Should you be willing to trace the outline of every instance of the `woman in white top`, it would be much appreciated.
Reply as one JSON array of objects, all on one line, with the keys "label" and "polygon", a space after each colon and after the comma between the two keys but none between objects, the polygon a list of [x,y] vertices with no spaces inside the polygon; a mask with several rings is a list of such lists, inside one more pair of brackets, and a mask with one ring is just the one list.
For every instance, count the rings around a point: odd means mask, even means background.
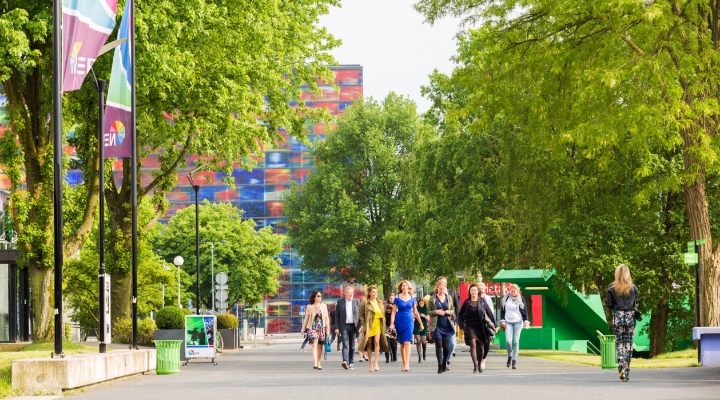
[{"label": "woman in white top", "polygon": [[517,284],[510,285],[510,292],[503,297],[501,308],[501,329],[505,330],[507,354],[508,354],[507,367],[510,367],[512,362],[512,368],[516,370],[516,362],[519,349],[519,339],[523,327],[529,327],[530,324],[528,320],[527,310]]}]

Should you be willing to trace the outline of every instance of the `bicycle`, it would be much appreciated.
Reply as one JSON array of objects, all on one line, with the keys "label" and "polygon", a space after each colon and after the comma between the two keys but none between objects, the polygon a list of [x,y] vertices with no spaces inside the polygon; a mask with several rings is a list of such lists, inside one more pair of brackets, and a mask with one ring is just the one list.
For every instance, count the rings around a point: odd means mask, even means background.
[{"label": "bicycle", "polygon": [[218,353],[222,353],[224,345],[223,339],[221,334],[218,332],[216,336],[216,352]]}]

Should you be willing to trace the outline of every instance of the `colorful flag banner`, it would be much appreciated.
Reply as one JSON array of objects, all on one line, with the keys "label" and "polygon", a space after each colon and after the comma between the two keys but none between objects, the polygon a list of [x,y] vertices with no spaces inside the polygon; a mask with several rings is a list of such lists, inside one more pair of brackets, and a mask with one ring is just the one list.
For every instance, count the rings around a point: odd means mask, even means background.
[{"label": "colorful flag banner", "polygon": [[133,66],[130,53],[130,25],[132,18],[131,1],[127,1],[119,29],[117,39],[129,39],[115,49],[107,98],[103,131],[104,135],[103,141],[105,158],[122,158],[131,156],[130,138],[132,117],[131,96]]},{"label": "colorful flag banner", "polygon": [[62,50],[63,66],[63,91],[70,91],[79,89],[108,37],[114,29],[116,16],[117,0],[64,0],[62,8],[63,19],[62,26],[63,46]]}]

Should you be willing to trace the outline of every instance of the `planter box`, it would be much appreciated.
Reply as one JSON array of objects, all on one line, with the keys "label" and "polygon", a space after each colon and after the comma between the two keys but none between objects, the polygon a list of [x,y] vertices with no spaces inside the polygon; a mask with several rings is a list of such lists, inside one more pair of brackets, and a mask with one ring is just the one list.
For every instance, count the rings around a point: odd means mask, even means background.
[{"label": "planter box", "polygon": [[237,329],[218,329],[217,332],[222,336],[224,349],[228,349],[229,350],[237,348],[236,343],[237,342],[236,337],[237,333]]},{"label": "planter box", "polygon": [[182,340],[181,348],[180,361],[186,361],[185,354],[185,336],[184,338],[185,330],[183,329],[164,329],[160,330],[156,330],[154,333],[154,340]]}]

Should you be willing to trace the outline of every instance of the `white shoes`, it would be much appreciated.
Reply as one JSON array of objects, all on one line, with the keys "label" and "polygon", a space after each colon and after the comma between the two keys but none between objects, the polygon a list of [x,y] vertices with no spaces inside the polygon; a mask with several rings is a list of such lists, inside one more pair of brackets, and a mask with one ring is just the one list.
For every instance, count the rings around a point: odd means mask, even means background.
[{"label": "white shoes", "polygon": [[485,364],[486,360],[484,358],[481,362],[481,370],[484,370],[485,368]]}]

